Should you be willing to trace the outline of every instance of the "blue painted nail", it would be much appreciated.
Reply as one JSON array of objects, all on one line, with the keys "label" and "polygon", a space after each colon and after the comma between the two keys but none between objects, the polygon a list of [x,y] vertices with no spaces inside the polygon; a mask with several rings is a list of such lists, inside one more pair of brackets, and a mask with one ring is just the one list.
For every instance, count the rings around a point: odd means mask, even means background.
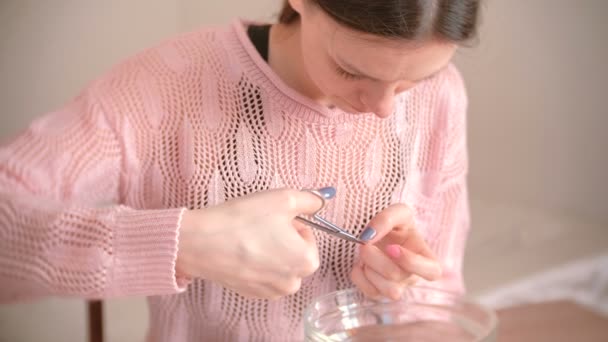
[{"label": "blue painted nail", "polygon": [[318,192],[327,200],[332,198],[335,197],[336,193],[336,189],[333,187],[325,187],[318,190]]},{"label": "blue painted nail", "polygon": [[368,241],[372,239],[376,236],[376,230],[371,227],[367,227],[361,234],[359,238],[364,241]]}]

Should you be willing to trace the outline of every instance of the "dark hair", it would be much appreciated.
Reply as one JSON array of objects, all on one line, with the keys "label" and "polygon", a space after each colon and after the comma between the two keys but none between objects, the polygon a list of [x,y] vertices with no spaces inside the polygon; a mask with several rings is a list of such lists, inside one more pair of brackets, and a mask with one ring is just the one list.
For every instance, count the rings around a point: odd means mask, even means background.
[{"label": "dark hair", "polygon": [[[432,36],[454,42],[463,42],[471,39],[476,33],[477,19],[480,0],[307,0],[316,5],[336,21],[352,29],[388,38],[397,38],[411,40]],[[283,8],[279,16],[279,21],[287,25],[299,19],[299,13],[294,10],[287,0],[285,0]]]}]

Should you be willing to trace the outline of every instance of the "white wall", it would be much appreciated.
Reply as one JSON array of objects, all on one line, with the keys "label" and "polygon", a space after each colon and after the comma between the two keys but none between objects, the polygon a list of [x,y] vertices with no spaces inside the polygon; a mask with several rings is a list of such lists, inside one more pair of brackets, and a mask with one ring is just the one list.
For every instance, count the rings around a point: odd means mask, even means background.
[{"label": "white wall", "polygon": [[179,32],[190,30],[202,25],[226,23],[236,16],[269,21],[278,12],[280,0],[258,0],[254,1],[236,0],[213,1],[193,0],[131,0],[127,1],[115,0],[98,1],[90,0],[55,0],[51,2],[32,0],[0,0],[0,94],[0,139],[24,127],[32,118],[60,106],[83,87],[110,67],[130,55]]},{"label": "white wall", "polygon": [[575,259],[608,251],[608,205],[604,195],[608,192],[605,177],[608,172],[608,136],[605,131],[608,126],[608,111],[605,101],[607,95],[608,25],[604,15],[608,12],[608,2],[603,0],[551,0],[507,1],[485,0],[479,44],[471,49],[462,49],[457,57],[457,62],[466,79],[470,98],[469,123],[469,144],[471,159],[470,187],[472,200],[473,226],[465,259],[465,275],[471,294],[483,293],[518,278],[522,278]]},{"label": "white wall", "polygon": [[473,196],[499,202],[515,203],[565,213],[608,225],[608,206],[605,197],[608,187],[605,177],[608,173],[608,133],[608,108],[606,104],[608,75],[608,21],[604,18],[608,12],[608,0],[533,0],[529,1],[487,1],[483,21],[481,43],[476,49],[461,51],[458,61],[467,80],[471,99],[470,116],[470,145],[472,161],[471,186]]}]

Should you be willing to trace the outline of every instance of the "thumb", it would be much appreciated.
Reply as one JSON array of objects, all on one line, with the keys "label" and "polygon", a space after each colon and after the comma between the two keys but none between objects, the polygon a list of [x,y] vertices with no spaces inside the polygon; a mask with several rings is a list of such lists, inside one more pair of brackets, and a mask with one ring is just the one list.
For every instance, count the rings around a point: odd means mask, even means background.
[{"label": "thumb", "polygon": [[314,272],[318,268],[320,263],[319,258],[319,254],[318,249],[313,231],[309,227],[304,227],[298,230],[298,232],[302,238],[305,248],[302,250],[306,253],[309,263],[307,268],[305,268],[301,274],[303,276],[307,276]]},{"label": "thumb", "polygon": [[365,230],[361,233],[360,238],[369,243],[373,244],[383,239],[388,233],[394,233],[393,235],[405,239],[414,226],[414,222],[412,212],[406,205],[400,204],[393,204],[383,210],[375,216],[372,219]]},{"label": "thumb", "polygon": [[290,208],[293,212],[294,215],[306,214],[311,215],[323,208],[325,199],[326,200],[332,199],[336,193],[336,189],[332,187],[326,187],[316,190],[309,190],[293,191],[293,202]]}]

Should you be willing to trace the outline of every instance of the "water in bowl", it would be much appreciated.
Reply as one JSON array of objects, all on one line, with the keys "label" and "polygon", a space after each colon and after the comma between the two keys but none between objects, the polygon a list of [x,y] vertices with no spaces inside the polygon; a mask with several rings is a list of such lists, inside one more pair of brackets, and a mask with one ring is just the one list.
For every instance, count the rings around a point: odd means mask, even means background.
[{"label": "water in bowl", "polygon": [[418,322],[398,324],[382,325],[372,325],[355,328],[335,333],[327,337],[327,341],[344,342],[381,341],[390,342],[395,341],[437,342],[441,341],[464,342],[476,341],[480,331],[480,327],[473,324],[462,324],[463,322],[420,321],[419,321]]},{"label": "water in bowl", "polygon": [[447,293],[430,289],[419,289],[413,288],[407,297],[400,301],[373,301],[363,298],[361,294],[351,290],[333,293],[317,300],[308,308],[305,319],[307,341],[355,342],[364,341],[408,341],[425,342],[446,341],[465,342],[478,341],[489,342],[495,340],[494,333],[496,322],[493,312],[482,307],[477,304]]}]

